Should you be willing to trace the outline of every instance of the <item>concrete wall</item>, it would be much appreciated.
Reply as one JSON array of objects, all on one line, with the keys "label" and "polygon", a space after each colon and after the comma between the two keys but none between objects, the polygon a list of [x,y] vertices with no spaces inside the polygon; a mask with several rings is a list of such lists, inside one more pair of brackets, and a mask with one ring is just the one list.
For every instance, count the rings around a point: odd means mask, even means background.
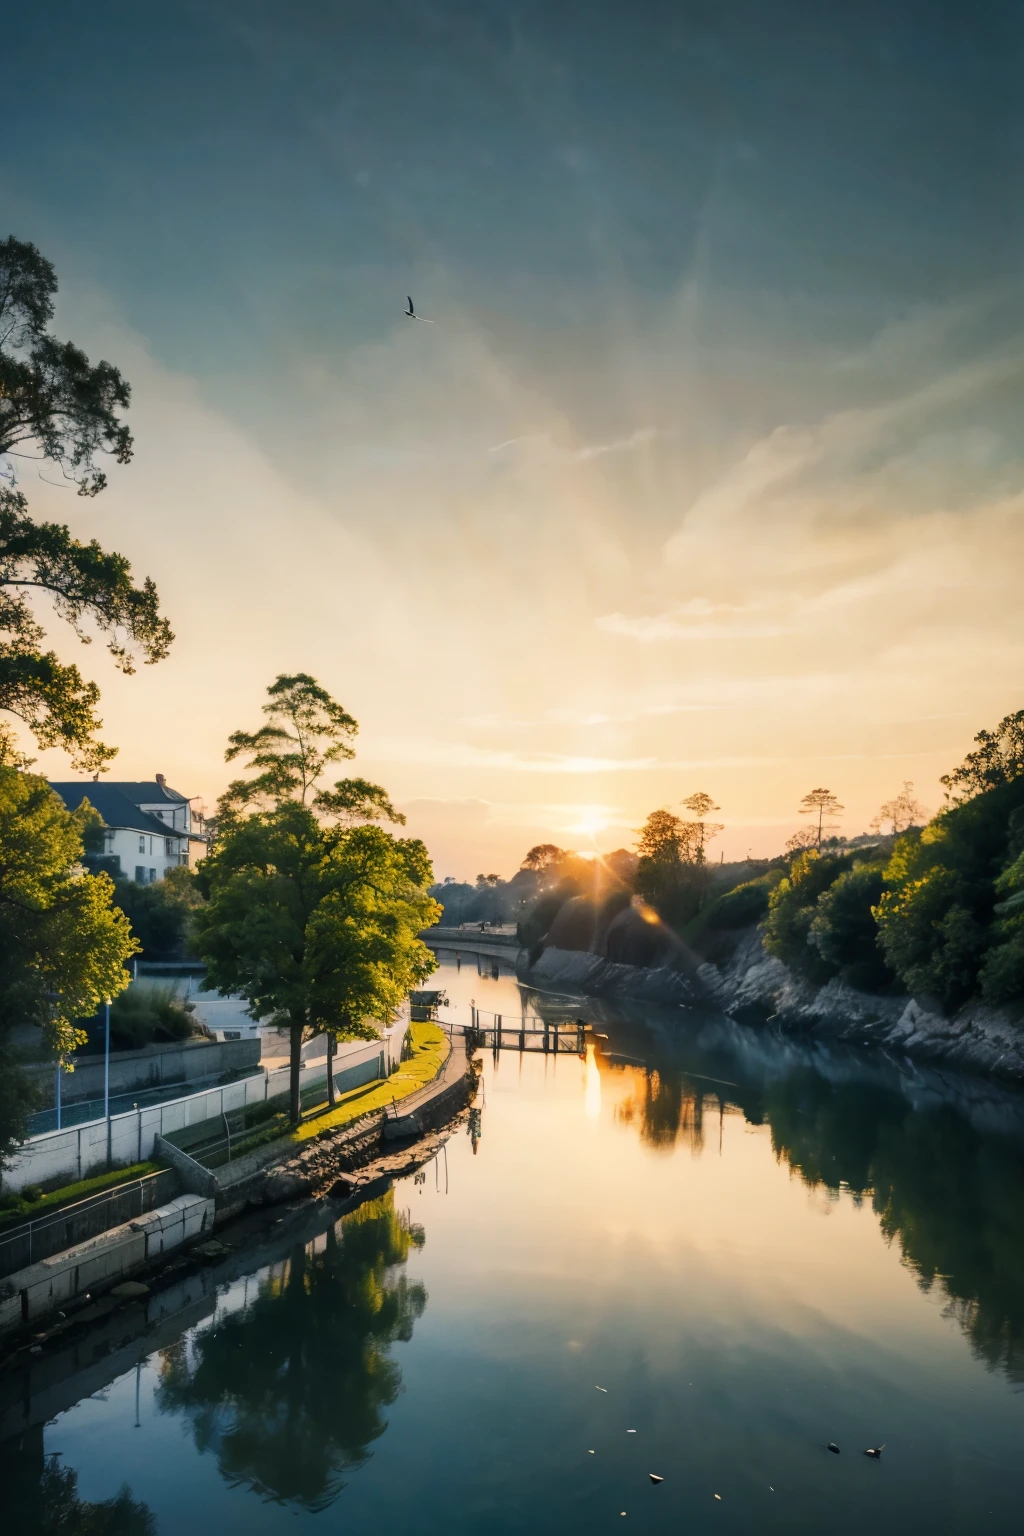
[{"label": "concrete wall", "polygon": [[0,1334],[41,1318],[87,1292],[103,1292],[132,1274],[163,1253],[213,1229],[214,1201],[188,1193],[133,1221],[22,1270],[0,1282]]},{"label": "concrete wall", "polygon": [[[258,1039],[215,1043],[203,1041],[159,1044],[135,1051],[112,1052],[110,1059],[110,1095],[182,1081],[186,1082],[204,1077],[220,1075],[259,1066],[262,1042]],[[78,1058],[74,1072],[64,1074],[61,1086],[62,1102],[66,1104],[79,1100],[103,1097],[104,1058],[90,1055]],[[35,1084],[47,1093],[46,1108],[55,1103],[55,1068],[47,1063],[27,1069]]]},{"label": "concrete wall", "polygon": [[[288,1095],[289,1069],[284,1067],[229,1084],[112,1117],[109,1122],[103,1119],[34,1137],[22,1148],[2,1176],[3,1190],[19,1190],[30,1184],[54,1187],[59,1183],[71,1183],[103,1170],[107,1165],[126,1166],[152,1157],[156,1136],[168,1134],[244,1106]],[[383,1055],[386,1075],[398,1065],[408,1023],[403,1019],[385,1031],[381,1039],[339,1044],[335,1058],[336,1078],[350,1087],[375,1078]],[[312,1064],[302,1072],[303,1087],[326,1080],[326,1063]]]}]

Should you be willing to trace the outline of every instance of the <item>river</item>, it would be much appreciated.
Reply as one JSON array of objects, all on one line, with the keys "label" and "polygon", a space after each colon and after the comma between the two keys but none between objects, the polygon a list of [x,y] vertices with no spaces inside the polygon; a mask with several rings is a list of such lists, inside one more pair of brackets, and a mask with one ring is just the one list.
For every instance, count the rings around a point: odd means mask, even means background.
[{"label": "river", "polygon": [[[603,1035],[586,1057],[486,1053],[479,1111],[427,1168],[342,1218],[323,1206],[288,1216],[272,1242],[236,1253],[217,1284],[199,1277],[178,1317],[154,1296],[133,1337],[107,1335],[95,1360],[80,1348],[63,1375],[25,1377],[18,1402],[6,1376],[0,1468],[5,1536],[54,1531],[125,1536],[263,1536],[297,1529],[418,1536],[623,1530],[658,1532],[956,1533],[1019,1530],[1024,1497],[1024,1100],[994,1085],[672,1011],[527,998],[550,1017],[585,1015]],[[467,1022],[470,1002],[517,1019],[524,1000],[514,978],[488,961],[444,962],[453,1020]]]}]

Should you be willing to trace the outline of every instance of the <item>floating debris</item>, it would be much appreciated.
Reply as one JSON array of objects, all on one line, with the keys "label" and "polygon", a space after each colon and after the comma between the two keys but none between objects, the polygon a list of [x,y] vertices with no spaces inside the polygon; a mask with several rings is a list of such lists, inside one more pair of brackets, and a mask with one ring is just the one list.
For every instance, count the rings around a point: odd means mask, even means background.
[{"label": "floating debris", "polygon": [[828,1450],[836,1455],[840,1454],[840,1449],[837,1444],[833,1442],[829,1442],[827,1446]]},{"label": "floating debris", "polygon": [[885,1443],[883,1443],[877,1447],[867,1448],[864,1453],[867,1456],[872,1458],[879,1459],[885,1447]]},{"label": "floating debris", "polygon": [[638,1432],[634,1429],[628,1429],[626,1434],[635,1434]]},{"label": "floating debris", "polygon": [[588,1454],[594,1455],[595,1451],[591,1449],[592,1450],[588,1450]]},{"label": "floating debris", "polygon": [[715,1500],[721,1501],[721,1495],[717,1493],[716,1492],[713,1496]]},{"label": "floating debris", "polygon": [[603,1393],[607,1394],[608,1391],[609,1390],[601,1386],[596,1386],[595,1389]]},{"label": "floating debris", "polygon": [[653,1473],[649,1473],[649,1477],[652,1484],[659,1484],[663,1483],[664,1479],[663,1477]]}]

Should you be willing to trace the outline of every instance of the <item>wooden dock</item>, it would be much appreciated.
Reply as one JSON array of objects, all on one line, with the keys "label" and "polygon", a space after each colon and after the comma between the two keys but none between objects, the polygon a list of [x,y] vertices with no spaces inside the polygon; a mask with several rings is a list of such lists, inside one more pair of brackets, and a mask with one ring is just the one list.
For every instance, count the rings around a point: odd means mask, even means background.
[{"label": "wooden dock", "polygon": [[548,1054],[566,1054],[585,1055],[586,1039],[590,1027],[583,1020],[565,1021],[548,1023],[535,1016],[505,1019],[501,1014],[486,1014],[474,1007],[471,1024],[465,1029],[468,1049],[510,1050]]}]

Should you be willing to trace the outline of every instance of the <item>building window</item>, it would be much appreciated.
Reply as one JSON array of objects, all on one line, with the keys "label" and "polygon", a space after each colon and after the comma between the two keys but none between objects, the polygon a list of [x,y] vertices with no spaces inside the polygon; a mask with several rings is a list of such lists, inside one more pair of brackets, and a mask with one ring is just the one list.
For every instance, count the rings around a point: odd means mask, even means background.
[{"label": "building window", "polygon": [[145,883],[145,879],[146,873],[144,867],[140,866],[135,866],[135,883],[141,884]]},{"label": "building window", "polygon": [[154,868],[150,868],[149,873],[149,883],[155,883],[157,877],[157,873]]},{"label": "building window", "polygon": [[175,839],[169,837],[165,839],[165,857],[175,857],[177,845]]},{"label": "building window", "polygon": [[146,851],[146,840],[144,836],[139,836],[139,845],[138,852],[144,854]]}]

